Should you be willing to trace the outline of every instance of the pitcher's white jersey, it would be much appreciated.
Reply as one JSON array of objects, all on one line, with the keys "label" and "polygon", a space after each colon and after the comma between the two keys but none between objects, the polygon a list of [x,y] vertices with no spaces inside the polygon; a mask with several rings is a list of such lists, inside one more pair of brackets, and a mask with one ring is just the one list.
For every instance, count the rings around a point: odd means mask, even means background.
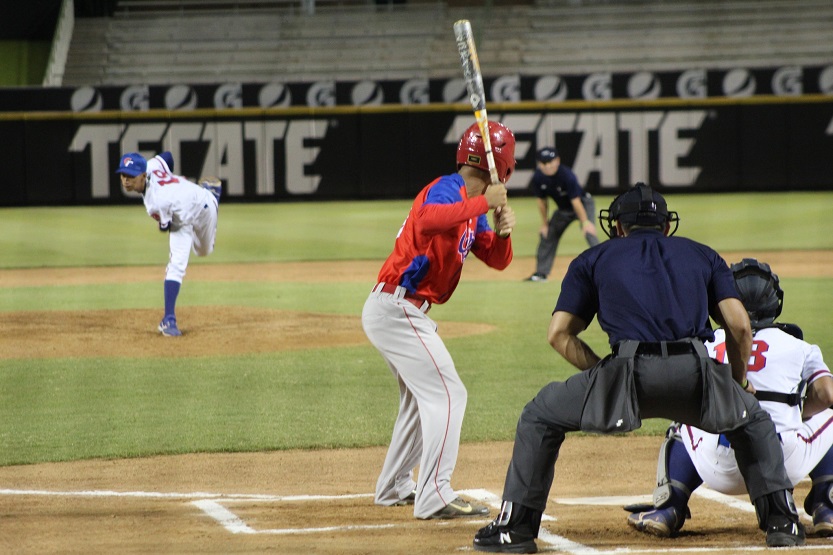
[{"label": "pitcher's white jersey", "polygon": [[218,206],[215,198],[209,191],[179,175],[172,174],[162,158],[158,155],[147,161],[147,183],[143,198],[148,214],[164,226],[171,222],[173,229],[195,224],[207,208]]},{"label": "pitcher's white jersey", "polygon": [[[748,365],[747,378],[756,390],[788,394],[799,392],[802,380],[809,385],[824,376],[832,376],[818,348],[777,328],[766,328],[755,332],[753,339],[752,352]],[[787,473],[793,484],[804,478],[833,445],[833,410],[827,409],[807,420],[802,422],[801,407],[774,401],[760,401],[763,408],[770,414],[781,439]],[[740,494],[746,491],[743,479],[738,469],[733,450],[718,436],[684,424],[680,429],[681,438],[699,474],[708,486],[723,493]],[[726,363],[725,331],[719,328],[715,333],[715,340],[706,344],[711,356]]]},{"label": "pitcher's white jersey", "polygon": [[205,256],[213,252],[218,220],[218,200],[211,192],[181,176],[171,173],[165,161],[158,155],[147,161],[147,181],[143,198],[148,214],[159,222],[163,227],[170,223],[169,243],[170,247],[169,261],[166,270],[166,280],[182,283],[192,249],[198,256]]}]

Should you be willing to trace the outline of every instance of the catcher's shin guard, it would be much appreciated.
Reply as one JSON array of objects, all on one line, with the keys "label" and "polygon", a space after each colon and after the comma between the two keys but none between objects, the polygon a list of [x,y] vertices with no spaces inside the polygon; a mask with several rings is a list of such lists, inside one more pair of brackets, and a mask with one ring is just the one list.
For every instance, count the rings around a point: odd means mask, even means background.
[{"label": "catcher's shin guard", "polygon": [[672,422],[667,431],[665,439],[661,445],[658,457],[657,472],[657,486],[653,493],[653,500],[655,508],[662,508],[668,506],[672,499],[674,487],[685,497],[686,503],[690,497],[692,492],[688,485],[676,480],[671,479],[669,475],[669,459],[671,446],[674,442],[678,442],[678,446],[683,447],[680,433],[680,423]]}]

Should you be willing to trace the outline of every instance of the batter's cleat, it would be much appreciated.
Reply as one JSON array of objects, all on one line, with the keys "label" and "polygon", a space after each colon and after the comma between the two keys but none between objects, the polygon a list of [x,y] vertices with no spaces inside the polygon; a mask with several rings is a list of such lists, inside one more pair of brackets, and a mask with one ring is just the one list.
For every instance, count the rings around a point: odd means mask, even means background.
[{"label": "batter's cleat", "polygon": [[791,547],[804,545],[806,536],[804,526],[800,523],[791,521],[787,516],[778,515],[768,517],[766,535],[766,543],[767,547]]},{"label": "batter's cleat", "polygon": [[490,510],[485,506],[468,502],[458,497],[446,506],[433,514],[428,518],[435,519],[448,519],[464,517],[473,517],[488,516]]},{"label": "batter's cleat", "polygon": [[158,327],[158,331],[161,332],[163,336],[173,337],[177,337],[182,335],[181,331],[177,327],[176,319],[170,316],[166,316],[160,323]]},{"label": "batter's cleat", "polygon": [[547,280],[547,276],[543,274],[539,273],[533,273],[533,274],[524,280],[525,281],[536,282],[546,282]]},{"label": "batter's cleat", "polygon": [[537,546],[532,535],[521,534],[507,526],[498,525],[496,520],[485,527],[480,529],[475,535],[473,542],[474,551],[502,553],[537,553]]},{"label": "batter's cleat", "polygon": [[415,502],[416,490],[413,490],[409,495],[402,499],[394,503],[393,506],[406,506],[413,505]]},{"label": "batter's cleat", "polygon": [[634,513],[628,516],[627,521],[629,525],[639,531],[651,534],[659,537],[666,538],[674,536],[682,527],[686,517],[674,507],[669,507],[662,509],[656,509],[644,512]]},{"label": "batter's cleat", "polygon": [[216,199],[219,204],[222,191],[222,182],[218,180],[204,180],[199,183],[203,188],[209,191]]},{"label": "batter's cleat", "polygon": [[815,535],[822,537],[829,537],[833,536],[833,509],[822,503],[818,503],[812,511],[813,523],[813,531]]}]

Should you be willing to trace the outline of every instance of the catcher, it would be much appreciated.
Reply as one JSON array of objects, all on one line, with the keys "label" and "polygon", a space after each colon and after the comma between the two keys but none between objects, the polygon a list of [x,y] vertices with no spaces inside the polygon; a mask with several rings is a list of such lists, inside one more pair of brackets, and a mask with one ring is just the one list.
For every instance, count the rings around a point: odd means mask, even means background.
[{"label": "catcher", "polygon": [[[747,257],[731,267],[740,298],[749,314],[753,331],[753,348],[747,375],[751,390],[771,416],[781,441],[787,474],[793,486],[809,474],[813,484],[804,504],[805,511],[812,516],[815,535],[833,536],[833,412],[833,377],[824,362],[819,348],[804,341],[802,331],[796,325],[775,323],[783,308],[783,293],[777,276],[768,265]],[[673,423],[660,449],[653,505],[631,505],[624,508],[629,511],[628,524],[638,530],[662,537],[675,536],[689,516],[688,500],[692,492],[704,482],[713,490],[732,495],[747,493],[731,443],[724,435],[712,434],[693,426]],[[725,330],[717,329],[714,340],[706,344],[711,356],[723,361],[726,355]]]}]

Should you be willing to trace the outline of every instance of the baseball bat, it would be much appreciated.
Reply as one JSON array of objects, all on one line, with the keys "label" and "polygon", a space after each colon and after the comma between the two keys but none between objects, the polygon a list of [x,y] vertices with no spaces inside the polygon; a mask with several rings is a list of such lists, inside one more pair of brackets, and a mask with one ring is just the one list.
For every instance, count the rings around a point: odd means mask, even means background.
[{"label": "baseball bat", "polygon": [[[453,27],[461,64],[469,98],[483,140],[490,177],[491,184],[500,184],[491,144],[491,139],[488,126],[488,120],[484,87],[479,61],[470,21],[462,19],[454,23]],[[512,229],[508,229],[503,232],[508,235]]]}]

